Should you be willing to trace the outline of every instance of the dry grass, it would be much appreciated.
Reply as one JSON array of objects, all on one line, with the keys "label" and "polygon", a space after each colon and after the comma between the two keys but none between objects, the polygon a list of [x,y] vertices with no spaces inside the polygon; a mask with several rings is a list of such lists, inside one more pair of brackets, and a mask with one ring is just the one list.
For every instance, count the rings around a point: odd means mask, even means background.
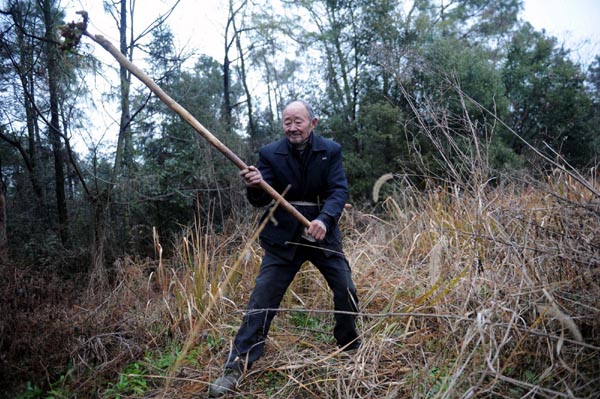
[{"label": "dry grass", "polygon": [[[331,295],[322,277],[310,264],[305,265],[285,297],[268,340],[266,353],[238,386],[239,398],[341,398],[598,397],[600,382],[600,235],[599,200],[565,173],[558,173],[534,184],[487,187],[474,191],[465,186],[439,187],[422,193],[403,182],[383,202],[386,212],[375,216],[350,209],[341,219],[347,256],[350,260],[361,301],[359,323],[365,345],[352,357],[337,351],[331,336],[333,323]],[[195,225],[174,240],[177,256],[166,261],[158,251],[154,261],[123,260],[114,265],[118,277],[111,290],[86,299],[71,298],[68,304],[48,303],[49,334],[35,342],[48,353],[56,364],[71,358],[69,386],[75,392],[96,392],[105,398],[117,371],[148,353],[184,348],[168,372],[146,373],[149,387],[144,397],[201,397],[207,393],[207,384],[220,374],[225,356],[242,317],[262,256],[253,232],[235,224],[220,235]],[[39,318],[43,308],[33,303]],[[598,188],[598,182],[591,178],[587,182]],[[57,336],[60,326],[71,326]],[[256,226],[253,219],[242,225]],[[157,248],[163,245],[156,235]]]},{"label": "dry grass", "polygon": [[[354,211],[345,214],[341,222],[346,236],[345,249],[352,266],[361,301],[360,323],[364,345],[353,357],[338,352],[331,341],[332,301],[324,280],[312,266],[307,264],[289,289],[269,338],[266,353],[238,387],[239,397],[319,398],[362,398],[563,397],[597,397],[600,384],[600,287],[597,283],[600,263],[599,201],[566,175],[561,173],[533,186],[506,186],[473,191],[438,188],[425,193],[404,186],[400,196],[385,199],[387,213],[376,217]],[[176,294],[190,299],[179,303],[178,319],[185,319],[192,332],[194,323],[202,323],[201,333],[187,338],[200,348],[196,364],[182,363],[177,371],[186,370],[190,377],[178,379],[175,372],[168,385],[182,395],[206,391],[206,384],[217,377],[242,316],[260,260],[260,251],[253,242],[245,257],[214,258],[219,248],[213,248],[213,255],[199,259],[186,270],[198,270],[199,265],[211,265],[225,272],[234,269],[236,277],[225,286],[216,276],[198,281],[194,277],[206,274],[187,272],[188,288],[181,284],[180,279],[170,280]],[[210,314],[203,313],[202,306],[190,303],[205,303],[204,298],[213,303]],[[217,346],[201,341],[207,336],[224,338]],[[240,237],[237,247],[241,249],[250,234]]]}]

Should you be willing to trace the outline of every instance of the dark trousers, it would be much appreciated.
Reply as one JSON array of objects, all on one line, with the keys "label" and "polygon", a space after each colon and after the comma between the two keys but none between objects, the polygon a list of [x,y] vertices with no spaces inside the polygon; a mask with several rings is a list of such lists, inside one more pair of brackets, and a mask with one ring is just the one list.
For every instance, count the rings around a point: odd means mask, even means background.
[{"label": "dark trousers", "polygon": [[[265,342],[272,321],[277,311],[260,309],[277,309],[287,289],[304,262],[308,260],[321,272],[333,292],[334,306],[335,311],[352,312],[358,312],[358,303],[355,286],[352,281],[350,267],[345,257],[336,255],[326,258],[322,250],[315,248],[298,247],[293,261],[287,261],[267,253],[263,259],[249,303],[241,325],[235,338],[232,350],[229,354],[226,364],[226,368],[240,369],[247,368],[263,354]],[[334,337],[340,347],[357,341],[358,334],[355,327],[355,315],[335,313]]]}]

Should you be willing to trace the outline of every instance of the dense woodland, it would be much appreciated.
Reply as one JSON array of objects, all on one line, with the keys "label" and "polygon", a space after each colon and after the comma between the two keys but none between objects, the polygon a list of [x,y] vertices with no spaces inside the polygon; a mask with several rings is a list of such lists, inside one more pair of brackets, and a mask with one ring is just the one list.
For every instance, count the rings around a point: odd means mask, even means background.
[{"label": "dense woodland", "polygon": [[[191,50],[175,48],[169,10],[144,27],[134,25],[138,1],[104,0],[105,12],[113,16],[114,26],[103,28],[120,41],[113,43],[129,60],[135,60],[164,90],[245,161],[253,164],[258,147],[282,135],[279,110],[288,101],[299,97],[312,103],[320,119],[318,133],[342,143],[353,208],[352,228],[365,228],[364,213],[389,225],[386,250],[412,247],[409,241],[402,245],[388,235],[411,223],[401,209],[419,209],[415,197],[423,195],[430,209],[455,206],[460,194],[480,196],[485,189],[506,197],[505,208],[550,176],[559,176],[580,191],[585,210],[580,219],[570,215],[562,223],[578,220],[589,245],[588,268],[598,270],[598,240],[586,223],[598,220],[598,188],[596,176],[600,150],[600,54],[589,64],[580,63],[557,39],[521,20],[521,0],[352,0],[227,0],[228,15],[223,24],[224,59],[214,59]],[[64,3],[59,0],[3,1],[0,8],[0,260],[4,289],[2,314],[32,311],[42,301],[76,303],[75,292],[116,293],[128,277],[126,264],[140,264],[141,282],[155,277],[165,262],[193,263],[194,257],[181,248],[181,237],[196,237],[195,245],[219,238],[224,245],[241,245],[251,239],[257,213],[247,205],[236,168],[126,70],[93,57],[101,49],[85,36],[80,40],[65,33]],[[50,386],[81,360],[70,352],[48,364],[40,360],[58,347],[40,345],[31,364],[15,366],[16,359],[28,358],[11,331],[20,321],[8,318],[1,323],[2,387]],[[169,340],[182,342],[195,327],[181,327],[206,310],[199,292],[194,311],[169,318]],[[144,356],[140,348],[99,372],[106,381],[126,363]],[[93,384],[80,375],[77,388],[100,395],[100,385],[116,390],[115,383]],[[217,354],[231,333],[216,342],[211,331],[203,336],[216,350],[212,377],[220,365]],[[597,367],[595,376],[581,371],[585,395],[598,380]],[[599,348],[597,324],[588,325],[592,348]],[[158,291],[177,297],[163,274]],[[421,397],[457,397],[456,392],[443,396],[440,385]],[[236,249],[225,255],[216,242],[214,257],[236,257]],[[597,316],[598,296],[584,307]],[[98,126],[100,112],[115,123]],[[110,360],[98,355],[95,363],[106,365]],[[103,81],[107,89],[100,92],[94,82]],[[585,264],[579,251],[573,265]],[[199,259],[210,251],[196,247]],[[508,388],[499,395],[519,396]],[[394,397],[391,390],[373,397]],[[410,250],[402,264],[419,252]],[[480,228],[485,222],[479,217],[474,219]],[[434,253],[422,250],[423,260]]]}]

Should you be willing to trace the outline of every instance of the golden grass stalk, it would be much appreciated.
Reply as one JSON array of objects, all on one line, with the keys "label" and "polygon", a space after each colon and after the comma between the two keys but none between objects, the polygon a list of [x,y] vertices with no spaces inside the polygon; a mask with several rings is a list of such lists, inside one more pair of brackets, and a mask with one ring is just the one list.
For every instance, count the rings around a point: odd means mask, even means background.
[{"label": "golden grass stalk", "polygon": [[543,316],[550,318],[554,318],[560,321],[563,327],[567,328],[570,332],[573,338],[574,339],[579,342],[584,342],[583,337],[579,329],[573,319],[556,307],[555,303],[551,305],[538,305],[538,309]]},{"label": "golden grass stalk", "polygon": [[374,203],[377,203],[379,200],[379,196],[381,188],[386,182],[392,179],[393,179],[394,175],[391,173],[386,173],[378,178],[373,186],[372,193],[372,198]]}]

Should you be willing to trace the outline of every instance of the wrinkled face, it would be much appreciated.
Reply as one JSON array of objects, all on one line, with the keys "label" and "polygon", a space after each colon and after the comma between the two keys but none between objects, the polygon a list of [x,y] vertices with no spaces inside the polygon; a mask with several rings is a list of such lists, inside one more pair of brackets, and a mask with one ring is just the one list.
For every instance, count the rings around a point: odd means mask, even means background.
[{"label": "wrinkled face", "polygon": [[292,102],[283,110],[283,126],[285,134],[289,141],[293,144],[298,144],[306,141],[317,124],[317,118],[310,119],[309,113],[304,104],[300,102]]}]

